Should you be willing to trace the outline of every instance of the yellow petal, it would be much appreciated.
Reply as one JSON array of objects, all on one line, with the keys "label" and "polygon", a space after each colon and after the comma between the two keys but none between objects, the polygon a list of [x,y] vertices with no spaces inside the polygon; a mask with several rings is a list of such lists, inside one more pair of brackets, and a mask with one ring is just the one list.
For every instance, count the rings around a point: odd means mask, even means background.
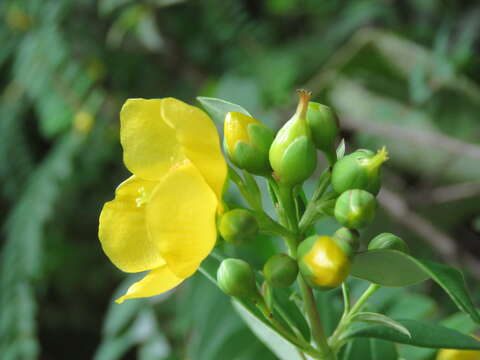
[{"label": "yellow petal", "polygon": [[218,203],[216,196],[199,171],[190,161],[186,161],[170,171],[155,189],[146,207],[147,226],[152,240],[158,247],[160,253],[173,273],[180,277],[185,278],[195,272],[201,262],[211,251],[216,241],[216,233],[215,216]]},{"label": "yellow petal", "polygon": [[172,127],[162,120],[160,99],[128,99],[122,108],[120,115],[121,126],[120,135],[121,143],[124,151],[123,156],[126,167],[133,173],[139,177],[148,180],[159,180],[168,170],[172,166],[185,158],[180,145],[175,135],[175,131]]},{"label": "yellow petal", "polygon": [[105,204],[100,215],[99,224],[99,237],[103,250],[114,264],[123,271],[130,272],[139,272],[152,269],[165,264],[155,244],[150,241],[148,236],[145,218],[145,205],[142,204],[158,183],[142,180],[133,175],[118,186],[116,190],[115,199]]},{"label": "yellow petal", "polygon": [[173,98],[164,98],[161,105],[163,119],[175,129],[178,141],[182,146],[183,151],[186,157],[196,166],[220,200],[227,174],[227,168],[225,160],[222,154],[217,130],[212,120],[200,109]]},{"label": "yellow petal", "polygon": [[151,271],[141,280],[130,286],[125,295],[116,300],[117,303],[121,303],[127,299],[148,297],[158,295],[169,290],[170,290],[180,284],[185,279],[175,276],[166,265],[165,265]]}]

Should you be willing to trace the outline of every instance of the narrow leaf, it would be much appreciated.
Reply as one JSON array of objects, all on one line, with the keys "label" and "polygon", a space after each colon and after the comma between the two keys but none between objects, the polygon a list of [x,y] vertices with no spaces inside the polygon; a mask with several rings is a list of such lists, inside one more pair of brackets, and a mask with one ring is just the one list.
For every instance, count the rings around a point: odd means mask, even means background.
[{"label": "narrow leaf", "polygon": [[209,97],[197,97],[197,99],[202,105],[215,122],[223,127],[223,122],[225,117],[228,112],[239,112],[251,116],[249,112],[239,105],[221,99]]},{"label": "narrow leaf", "polygon": [[419,347],[436,348],[462,349],[471,350],[480,350],[480,342],[470,336],[437,324],[412,320],[395,320],[408,330],[412,337],[410,337],[395,329],[379,325],[373,325],[353,330],[346,335],[347,338],[375,338]]},{"label": "narrow leaf", "polygon": [[343,137],[342,139],[336,150],[337,158],[338,159],[342,159],[340,158],[344,157],[346,150],[346,145],[345,140]]},{"label": "narrow leaf", "polygon": [[352,320],[358,322],[364,322],[377,324],[389,327],[402,333],[411,338],[411,335],[407,328],[406,328],[401,324],[394,320],[384,315],[378,313],[366,312],[362,312],[356,314]]}]

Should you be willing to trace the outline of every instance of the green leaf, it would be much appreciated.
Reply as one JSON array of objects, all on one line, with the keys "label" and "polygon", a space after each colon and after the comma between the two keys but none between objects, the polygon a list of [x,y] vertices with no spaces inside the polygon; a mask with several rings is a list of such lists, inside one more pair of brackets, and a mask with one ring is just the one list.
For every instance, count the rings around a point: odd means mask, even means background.
[{"label": "green leaf", "polygon": [[342,159],[340,158],[344,157],[346,150],[346,145],[345,140],[343,137],[342,139],[336,150],[337,158],[338,159]]},{"label": "green leaf", "polygon": [[379,360],[397,360],[399,359],[395,345],[391,342],[372,338],[366,339],[359,338],[349,342],[340,356],[339,359],[344,360],[356,360],[360,359]]},{"label": "green leaf", "polygon": [[410,332],[403,325],[388,317],[384,315],[378,313],[366,312],[360,312],[355,315],[352,319],[352,321],[361,322],[373,323],[385,326],[391,328],[404,334],[409,337],[411,337]]},{"label": "green leaf", "polygon": [[443,288],[455,303],[459,309],[470,315],[475,322],[480,323],[480,316],[473,303],[468,292],[463,275],[460,271],[448,265],[417,259],[405,253],[394,250],[374,250],[359,254],[356,256],[351,272],[353,276],[384,286],[408,286],[425,280],[430,278]]},{"label": "green leaf", "polygon": [[409,331],[412,337],[410,337],[394,329],[379,325],[369,326],[353,330],[345,336],[349,338],[375,338],[414,346],[432,348],[468,349],[471,350],[480,350],[480,342],[469,336],[452,329],[447,328],[443,326],[431,323],[412,320],[395,320]]},{"label": "green leaf", "polygon": [[251,116],[249,112],[239,105],[221,99],[209,97],[197,97],[197,99],[202,105],[215,122],[223,127],[223,122],[225,117],[228,112],[239,112]]}]

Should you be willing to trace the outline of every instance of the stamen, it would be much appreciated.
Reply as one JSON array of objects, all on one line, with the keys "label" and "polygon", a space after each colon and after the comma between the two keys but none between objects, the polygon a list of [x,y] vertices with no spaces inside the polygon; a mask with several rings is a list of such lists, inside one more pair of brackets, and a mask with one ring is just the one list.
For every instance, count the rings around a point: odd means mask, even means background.
[{"label": "stamen", "polygon": [[144,187],[140,187],[137,192],[141,195],[135,199],[137,208],[138,207],[140,207],[148,202],[147,195],[147,194]]}]

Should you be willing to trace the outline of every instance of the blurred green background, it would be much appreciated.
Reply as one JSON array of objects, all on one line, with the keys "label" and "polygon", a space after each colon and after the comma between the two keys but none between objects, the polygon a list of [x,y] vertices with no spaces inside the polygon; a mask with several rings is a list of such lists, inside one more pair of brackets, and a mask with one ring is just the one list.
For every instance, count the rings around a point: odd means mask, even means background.
[{"label": "blurred green background", "polygon": [[[224,360],[275,359],[274,355],[252,335],[231,308],[228,299],[198,273],[176,291],[150,299],[130,301],[120,306],[111,301],[135,279],[118,271],[101,251],[97,237],[97,220],[102,204],[112,198],[115,186],[129,175],[122,163],[118,115],[122,103],[129,97],[155,98],[173,96],[194,104],[196,96],[214,96],[237,103],[276,129],[289,117],[296,100],[294,90],[301,86],[313,91],[316,100],[334,107],[339,114],[348,152],[358,147],[376,148],[386,144],[392,156],[384,171],[385,185],[380,197],[382,208],[377,220],[363,236],[364,242],[379,231],[393,231],[405,238],[415,255],[445,261],[464,269],[475,300],[480,304],[480,202],[480,6],[477,1],[433,0],[374,1],[258,0],[99,0],[1,0],[0,9],[0,209],[2,225],[2,248],[0,258],[0,357],[5,360],[56,359]],[[455,311],[454,305],[429,281],[411,290],[386,289],[378,295],[378,307],[401,316],[440,320]],[[246,257],[259,269],[277,244],[274,239],[262,238],[252,245],[225,251]],[[337,291],[317,295],[319,303],[341,308]],[[407,359],[430,359],[434,352],[405,350]],[[318,229],[329,234],[337,225],[326,221]],[[324,322],[331,327],[335,319],[325,310]]]}]

